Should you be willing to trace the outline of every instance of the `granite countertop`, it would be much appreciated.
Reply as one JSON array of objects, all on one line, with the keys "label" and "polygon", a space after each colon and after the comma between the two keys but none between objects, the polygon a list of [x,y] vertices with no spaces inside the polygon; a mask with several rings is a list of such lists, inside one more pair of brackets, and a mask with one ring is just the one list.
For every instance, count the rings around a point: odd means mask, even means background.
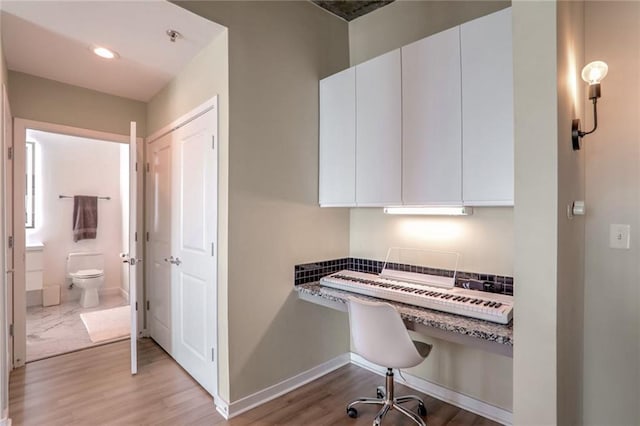
[{"label": "granite countertop", "polygon": [[[384,300],[396,307],[404,320],[445,331],[472,337],[513,347],[513,321],[506,325],[466,317],[414,306],[392,301]],[[318,282],[296,285],[295,290],[308,295],[320,297],[327,300],[345,304],[348,297],[356,297],[368,300],[376,300],[375,298],[322,286]]]}]

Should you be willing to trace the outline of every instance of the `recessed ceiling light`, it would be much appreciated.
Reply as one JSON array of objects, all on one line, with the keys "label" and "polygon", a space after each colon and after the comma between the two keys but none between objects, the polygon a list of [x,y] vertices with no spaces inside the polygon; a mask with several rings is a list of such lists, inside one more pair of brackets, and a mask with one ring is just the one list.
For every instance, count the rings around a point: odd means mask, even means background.
[{"label": "recessed ceiling light", "polygon": [[111,50],[104,47],[98,46],[92,46],[92,50],[96,55],[106,59],[114,59],[118,57],[117,53]]}]

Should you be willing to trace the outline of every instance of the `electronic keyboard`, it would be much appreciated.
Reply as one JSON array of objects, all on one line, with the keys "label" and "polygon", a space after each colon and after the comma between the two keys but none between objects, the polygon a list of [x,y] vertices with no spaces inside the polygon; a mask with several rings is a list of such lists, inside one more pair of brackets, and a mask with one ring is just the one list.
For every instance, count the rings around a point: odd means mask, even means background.
[{"label": "electronic keyboard", "polygon": [[395,301],[445,312],[507,325],[511,321],[513,313],[513,296],[465,289],[455,287],[447,288],[394,280],[377,275],[346,270],[343,270],[320,279],[320,285],[373,297]]}]

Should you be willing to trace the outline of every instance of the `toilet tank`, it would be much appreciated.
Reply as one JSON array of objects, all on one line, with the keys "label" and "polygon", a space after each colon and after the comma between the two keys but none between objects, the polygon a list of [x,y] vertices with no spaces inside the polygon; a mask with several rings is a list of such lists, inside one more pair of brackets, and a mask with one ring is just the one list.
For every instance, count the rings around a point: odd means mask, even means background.
[{"label": "toilet tank", "polygon": [[69,253],[67,257],[67,274],[74,273],[81,270],[96,269],[104,272],[104,254],[97,252],[75,252],[73,253]]}]

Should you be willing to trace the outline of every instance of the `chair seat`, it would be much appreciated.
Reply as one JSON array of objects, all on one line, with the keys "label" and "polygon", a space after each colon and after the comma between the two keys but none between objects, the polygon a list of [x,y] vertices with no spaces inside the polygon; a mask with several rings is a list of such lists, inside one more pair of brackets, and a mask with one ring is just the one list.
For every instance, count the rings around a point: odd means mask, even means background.
[{"label": "chair seat", "polygon": [[[384,389],[377,388],[377,398],[364,397],[355,399],[347,405],[347,415],[353,418],[358,416],[356,406],[360,404],[383,406],[375,418],[373,424],[379,426],[389,410],[396,410],[408,417],[420,426],[427,426],[421,417],[426,416],[427,411],[423,401],[415,395],[396,397],[394,393],[394,376],[393,369],[402,369],[409,368],[419,365],[430,353],[433,345],[412,340],[399,313],[391,304],[384,302],[377,302],[351,297],[349,301],[349,319],[351,335],[355,351],[364,358],[372,363],[387,367]],[[418,412],[416,413],[404,407],[403,404],[410,401],[418,402]]]}]

